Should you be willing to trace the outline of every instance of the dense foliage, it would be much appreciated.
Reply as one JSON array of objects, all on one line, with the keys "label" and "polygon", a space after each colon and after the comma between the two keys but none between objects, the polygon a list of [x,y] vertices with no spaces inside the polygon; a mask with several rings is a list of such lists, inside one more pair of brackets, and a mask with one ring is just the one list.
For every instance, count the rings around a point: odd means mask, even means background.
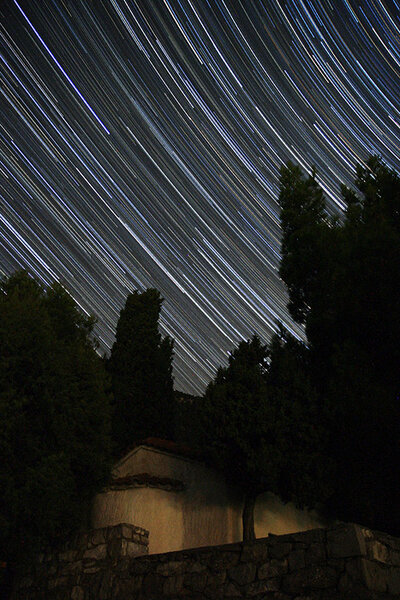
[{"label": "dense foliage", "polygon": [[148,289],[142,293],[136,291],[128,296],[117,325],[116,340],[113,346],[108,366],[112,379],[112,386],[114,397],[114,419],[113,434],[116,451],[126,450],[135,441],[151,436],[163,437],[169,439],[173,438],[174,408],[175,403],[173,389],[172,368],[173,342],[171,338],[161,336],[158,323],[162,302],[159,292],[154,289]]},{"label": "dense foliage", "polygon": [[[287,344],[298,344],[294,339],[284,340],[283,335],[275,337],[270,347],[264,346],[256,335],[251,340],[241,342],[230,356],[228,367],[219,369],[215,378],[209,385],[199,408],[202,448],[212,465],[221,470],[229,480],[245,491],[245,501],[243,515],[243,539],[254,538],[254,507],[256,498],[261,492],[272,491],[303,505],[313,502],[314,481],[321,464],[321,456],[317,451],[320,433],[316,417],[315,398],[311,387],[296,363],[296,358],[287,352]],[[291,378],[287,376],[286,368],[290,368]]]},{"label": "dense foliage", "polygon": [[287,286],[289,295],[288,308],[294,320],[305,326],[307,341],[303,344],[282,331],[265,347],[256,336],[240,344],[230,357],[228,367],[220,369],[208,387],[199,408],[202,446],[212,463],[223,471],[227,477],[248,492],[244,515],[244,536],[252,537],[252,504],[257,493],[268,490],[300,505],[324,507],[329,516],[400,534],[400,443],[400,369],[400,178],[376,157],[371,157],[365,166],[358,166],[355,186],[359,192],[342,187],[343,199],[347,206],[346,214],[333,218],[328,215],[325,197],[313,171],[309,177],[291,163],[281,169],[280,189],[281,219],[283,232],[280,274]]},{"label": "dense foliage", "polygon": [[289,309],[294,319],[305,325],[308,351],[305,366],[319,397],[321,406],[331,418],[325,421],[327,432],[325,448],[336,465],[335,488],[329,504],[331,513],[345,520],[353,520],[400,534],[400,513],[392,508],[400,506],[400,489],[398,483],[400,472],[400,420],[399,401],[400,379],[400,344],[400,178],[376,157],[371,157],[365,166],[358,166],[355,184],[360,193],[343,187],[342,191],[347,210],[342,220],[327,217],[325,200],[314,174],[306,178],[299,168],[290,164],[281,170],[281,218],[283,231],[281,273],[289,292]]},{"label": "dense foliage", "polygon": [[159,292],[153,289],[129,294],[117,325],[116,340],[106,364],[111,377],[114,402],[112,419],[106,373],[91,338],[94,320],[83,315],[67,292],[57,283],[47,289],[22,271],[2,280],[0,292],[0,556],[16,561],[42,544],[61,537],[85,522],[92,495],[104,485],[110,466],[110,424],[112,420],[114,451],[118,453],[149,435],[198,443],[208,460],[247,493],[243,518],[245,539],[254,537],[254,505],[257,495],[268,490],[303,507],[324,503],[330,515],[400,535],[400,410],[400,294],[400,177],[374,157],[358,168],[355,185],[359,192],[342,187],[347,210],[340,218],[331,218],[315,172],[308,176],[291,163],[281,169],[280,194],[283,237],[280,273],[288,288],[291,317],[304,326],[307,340],[304,344],[281,330],[266,347],[257,336],[240,343],[229,357],[228,367],[220,368],[201,399],[174,398],[172,372],[173,342],[169,337],[162,338],[158,325],[162,302]]},{"label": "dense foliage", "polygon": [[10,563],[19,560],[39,546],[67,535],[71,530],[85,526],[91,499],[104,483],[109,473],[110,463],[110,407],[106,389],[106,374],[90,336],[95,320],[84,316],[62,286],[56,283],[47,289],[23,272],[17,272],[2,281],[0,288],[0,471],[0,555]]},{"label": "dense foliage", "polygon": [[243,521],[244,539],[251,539],[254,535],[253,512],[255,496],[267,487],[273,486],[276,479],[276,470],[275,445],[273,444],[271,422],[273,422],[270,405],[266,400],[266,391],[265,372],[267,356],[266,347],[262,345],[258,337],[254,336],[250,341],[240,343],[230,356],[228,367],[219,369],[215,379],[209,384],[202,402],[200,415],[203,437],[203,448],[206,455],[213,463],[215,467],[223,471],[228,478],[246,490],[246,502]]}]

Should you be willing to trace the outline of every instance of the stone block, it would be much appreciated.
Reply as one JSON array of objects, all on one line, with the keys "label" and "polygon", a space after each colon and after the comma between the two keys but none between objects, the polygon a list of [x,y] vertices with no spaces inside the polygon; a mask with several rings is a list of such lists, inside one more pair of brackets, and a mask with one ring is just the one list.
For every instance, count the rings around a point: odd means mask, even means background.
[{"label": "stone block", "polygon": [[89,540],[89,533],[80,533],[82,534],[77,534],[77,536],[73,539],[69,545],[71,549],[78,548],[85,548],[88,546]]},{"label": "stone block", "polygon": [[363,565],[364,560],[358,557],[357,558],[353,558],[346,561],[345,566],[346,573],[348,574],[353,581],[357,581],[365,583],[365,571],[366,571],[364,563]]},{"label": "stone block", "polygon": [[241,563],[233,567],[228,570],[228,574],[229,578],[240,585],[244,585],[254,581],[256,574],[256,565],[252,563]]},{"label": "stone block", "polygon": [[125,556],[129,557],[133,557],[140,556],[144,554],[148,554],[145,548],[142,544],[138,544],[134,542],[128,541],[126,541],[125,554]]},{"label": "stone block", "polygon": [[136,578],[131,578],[123,579],[119,578],[113,580],[112,588],[104,598],[99,597],[99,595],[94,596],[92,600],[130,600],[137,597],[140,592],[142,588],[142,584],[141,577],[138,581]]},{"label": "stone block", "polygon": [[391,567],[387,573],[387,577],[388,593],[400,598],[400,568],[396,567]]},{"label": "stone block", "polygon": [[104,534],[107,541],[115,539],[119,539],[122,537],[121,524],[117,524],[119,525],[112,526],[105,528],[105,530]]},{"label": "stone block", "polygon": [[107,546],[104,544],[96,546],[95,546],[86,550],[83,554],[83,559],[102,560],[106,558],[107,556]]},{"label": "stone block", "polygon": [[360,559],[359,563],[360,562],[364,571],[365,583],[366,587],[370,590],[378,592],[387,592],[387,581],[390,570],[387,569],[385,565],[365,559]]},{"label": "stone block", "polygon": [[78,586],[74,586],[71,591],[71,600],[84,600],[84,591],[82,587]]},{"label": "stone block", "polygon": [[[346,561],[346,573],[348,574],[351,581],[360,584],[369,590],[382,593],[386,592],[389,583],[391,570],[384,564],[359,557]],[[393,587],[396,587],[396,575],[394,575],[393,583]]]},{"label": "stone block", "polygon": [[306,548],[304,556],[306,565],[312,565],[321,563],[326,561],[326,548],[324,543],[320,542],[315,542],[310,544],[308,548]]},{"label": "stone block", "polygon": [[232,583],[230,582],[224,585],[223,590],[223,597],[226,598],[231,598],[242,597],[241,591]]},{"label": "stone block", "polygon": [[238,564],[240,555],[239,552],[221,551],[214,551],[212,556],[212,560],[210,562],[210,566],[213,571],[218,571],[224,569],[226,569]]},{"label": "stone block", "polygon": [[107,533],[107,537],[110,539],[120,538],[124,537],[122,533],[123,524],[119,523],[118,525],[110,526],[108,529]]},{"label": "stone block", "polygon": [[298,570],[288,574],[283,577],[282,590],[285,592],[296,594],[329,588],[335,589],[339,578],[339,576],[335,569],[323,565],[319,565],[314,567]]},{"label": "stone block", "polygon": [[120,541],[120,552],[121,556],[127,556],[128,551],[128,547],[130,544],[130,540],[129,540],[122,538]]},{"label": "stone block", "polygon": [[181,591],[183,587],[183,575],[174,575],[176,576],[166,577],[163,588],[163,597],[174,596],[179,596]]},{"label": "stone block", "polygon": [[289,554],[287,559],[289,567],[289,571],[293,571],[301,569],[305,567],[305,551],[302,549],[293,549]]},{"label": "stone block", "polygon": [[240,562],[253,562],[258,563],[265,562],[268,557],[268,547],[267,540],[260,542],[256,542],[251,544],[247,544],[243,545],[242,551],[240,557]]},{"label": "stone block", "polygon": [[371,597],[365,598],[361,591],[361,595],[352,593],[354,592],[348,593],[344,593],[337,590],[324,590],[317,596],[313,596],[319,600],[372,600]]},{"label": "stone block", "polygon": [[148,538],[149,536],[149,531],[141,527],[129,524],[128,526],[130,527],[134,535],[135,533],[143,538]]},{"label": "stone block", "polygon": [[330,558],[328,559],[327,559],[325,564],[333,568],[338,572],[342,572],[345,570],[345,566],[347,562],[345,559],[341,558]]},{"label": "stone block", "polygon": [[148,535],[146,538],[145,536],[134,532],[132,536],[132,539],[135,543],[140,544],[147,547],[148,545]]},{"label": "stone block", "polygon": [[183,587],[195,592],[202,592],[207,584],[207,572],[203,572],[199,573],[185,573],[183,580]]},{"label": "stone block", "polygon": [[90,539],[91,544],[94,545],[105,544],[106,540],[105,539],[105,533],[104,528],[99,528],[101,529],[96,529],[91,532]]},{"label": "stone block", "polygon": [[107,600],[110,598],[113,585],[114,578],[114,574],[112,569],[108,569],[103,571],[103,572],[99,574],[98,581],[99,585],[97,593],[97,600]]},{"label": "stone block", "polygon": [[243,590],[245,598],[257,596],[258,597],[262,594],[266,594],[270,592],[276,592],[280,590],[280,578],[274,578],[266,580],[253,582],[244,586]]},{"label": "stone block", "polygon": [[69,578],[65,576],[60,576],[53,579],[50,579],[48,583],[48,589],[50,590],[54,590],[55,588],[62,587],[67,587],[69,583]]},{"label": "stone block", "polygon": [[80,559],[79,561],[75,561],[64,565],[63,564],[62,571],[65,574],[76,574],[82,571],[82,562]]},{"label": "stone block", "polygon": [[130,574],[136,574],[141,575],[149,573],[154,567],[154,563],[149,560],[147,556],[143,557],[140,557],[130,562],[129,566],[129,570]]},{"label": "stone block", "polygon": [[116,559],[122,555],[122,540],[119,538],[110,538],[106,547],[107,551],[107,554],[109,558]]},{"label": "stone block", "polygon": [[100,572],[101,568],[102,567],[95,565],[97,564],[92,564],[88,565],[84,565],[83,568],[83,572],[91,574]]},{"label": "stone block", "polygon": [[268,546],[268,554],[270,558],[274,558],[279,559],[286,557],[292,549],[292,544],[288,542],[284,542],[274,541],[274,543]]},{"label": "stone block", "polygon": [[226,572],[227,571],[221,571],[217,573],[208,573],[207,578],[207,589],[212,590],[214,590],[218,588],[224,583],[225,583],[227,577]]},{"label": "stone block", "polygon": [[184,563],[186,572],[190,573],[201,572],[207,570],[207,565],[198,561],[192,561],[194,560],[190,561],[185,561]]},{"label": "stone block", "polygon": [[307,546],[313,543],[325,543],[326,539],[326,529],[312,529],[292,534],[290,534],[290,538],[291,542],[296,543],[301,543],[307,545]]},{"label": "stone block", "polygon": [[[217,587],[207,586],[204,589],[201,593],[200,600],[224,600],[225,596],[224,597],[223,585]],[[179,597],[179,600],[181,599],[188,600],[192,600],[192,596],[185,589],[183,593],[189,594],[189,595]],[[174,600],[178,600],[178,598],[174,598]]]},{"label": "stone block", "polygon": [[184,561],[175,561],[171,560],[171,561],[159,564],[156,568],[156,572],[159,574],[169,576],[183,573],[186,569],[186,565]]},{"label": "stone block", "polygon": [[288,569],[288,559],[272,559],[265,563],[258,568],[257,576],[259,580],[277,577],[287,573]]},{"label": "stone block", "polygon": [[75,561],[76,558],[78,553],[76,550],[67,550],[69,551],[62,552],[58,554],[58,560],[61,562],[70,562]]},{"label": "stone block", "polygon": [[47,577],[48,576],[52,577],[50,576],[56,575],[56,574],[58,570],[57,566],[58,567],[57,563],[51,563],[49,567],[46,570]]},{"label": "stone block", "polygon": [[389,554],[389,563],[395,566],[400,566],[400,552],[391,548]]},{"label": "stone block", "polygon": [[121,535],[124,539],[132,540],[134,532],[134,527],[128,524],[123,523],[118,527],[120,527]]},{"label": "stone block", "polygon": [[360,526],[353,524],[348,525],[327,531],[327,545],[328,557],[339,558],[343,558],[359,556],[366,556],[366,546],[365,539]]},{"label": "stone block", "polygon": [[375,560],[379,562],[385,563],[389,562],[389,550],[386,545],[382,544],[379,540],[375,540],[370,542],[367,546],[367,554],[369,559]]},{"label": "stone block", "polygon": [[163,576],[153,573],[149,573],[143,578],[142,594],[146,597],[162,597],[163,588],[165,579]]},{"label": "stone block", "polygon": [[116,560],[111,561],[107,560],[107,567],[112,566],[113,571],[118,574],[122,577],[127,577],[130,572],[130,564],[133,562],[131,558],[126,556],[124,557],[120,557]]},{"label": "stone block", "polygon": [[342,593],[344,598],[349,598],[349,600],[366,598],[367,594],[370,595],[368,591],[362,582],[353,580],[347,573],[343,573],[340,577],[338,585],[338,589],[340,593]]}]

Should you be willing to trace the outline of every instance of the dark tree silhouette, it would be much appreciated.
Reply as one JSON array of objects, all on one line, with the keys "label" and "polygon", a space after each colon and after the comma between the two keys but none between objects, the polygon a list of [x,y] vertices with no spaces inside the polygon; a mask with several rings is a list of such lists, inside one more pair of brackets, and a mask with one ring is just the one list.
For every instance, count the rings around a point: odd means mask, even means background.
[{"label": "dark tree silhouette", "polygon": [[348,209],[343,217],[334,219],[327,216],[325,200],[314,173],[308,177],[303,175],[300,169],[290,164],[281,170],[281,217],[283,229],[281,275],[289,290],[289,309],[295,320],[306,325],[309,372],[321,403],[330,415],[327,440],[329,452],[337,467],[335,490],[330,502],[330,510],[342,519],[358,521],[370,526],[400,533],[400,514],[389,507],[400,506],[400,490],[397,483],[400,473],[400,448],[398,443],[400,431],[399,395],[400,383],[400,344],[400,178],[376,157],[371,157],[365,166],[358,166],[355,184],[360,193],[342,187],[342,193]]},{"label": "dark tree silhouette", "polygon": [[110,404],[106,391],[106,373],[90,337],[95,320],[80,313],[75,303],[61,285],[55,284],[46,289],[25,272],[17,272],[2,281],[0,288],[0,471],[0,550],[2,558],[11,566],[42,546],[57,539],[66,537],[72,530],[88,526],[87,519],[92,496],[101,488],[109,474],[111,441],[110,436]]},{"label": "dark tree silhouette", "polygon": [[117,325],[116,340],[113,346],[108,366],[111,374],[115,405],[114,410],[114,438],[117,452],[128,448],[134,441],[150,436],[173,438],[174,412],[174,401],[172,370],[173,342],[170,337],[161,338],[158,323],[162,302],[159,292],[154,289],[147,289],[144,293],[135,292],[129,295],[123,308]]},{"label": "dark tree silhouette", "polygon": [[245,490],[245,502],[243,512],[243,540],[254,539],[254,509],[256,497],[259,493],[275,486],[277,476],[276,469],[276,449],[273,443],[273,418],[270,405],[267,400],[266,383],[267,349],[255,335],[250,341],[240,343],[230,356],[228,367],[219,369],[214,380],[209,384],[199,410],[203,452],[216,468],[222,471],[228,479]]},{"label": "dark tree silhouette", "polygon": [[[226,478],[241,488],[245,495],[243,514],[243,540],[254,539],[254,509],[257,495],[269,491],[279,494],[286,500],[292,500],[298,505],[313,505],[321,496],[321,476],[322,460],[318,450],[321,434],[318,423],[314,391],[297,363],[300,350],[290,352],[286,349],[291,344],[293,350],[296,343],[294,339],[283,339],[283,335],[275,337],[270,347],[263,345],[257,336],[239,344],[230,356],[228,367],[219,369],[215,378],[209,385],[198,409],[203,453],[213,465],[224,473]],[[318,481],[318,490],[314,481]]]}]

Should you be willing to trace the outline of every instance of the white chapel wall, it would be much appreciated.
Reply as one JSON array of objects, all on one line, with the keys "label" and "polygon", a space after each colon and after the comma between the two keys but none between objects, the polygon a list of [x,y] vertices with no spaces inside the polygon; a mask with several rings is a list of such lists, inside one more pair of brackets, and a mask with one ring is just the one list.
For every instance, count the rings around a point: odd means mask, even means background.
[{"label": "white chapel wall", "polygon": [[[160,489],[153,487],[133,487],[129,489],[104,491],[96,496],[93,509],[93,528],[103,527],[125,522],[144,528],[150,532],[149,543],[149,553],[158,553],[195,547],[221,544],[240,541],[242,534],[242,497],[214,471],[202,463],[191,459],[171,454],[158,449],[142,446],[137,448],[118,464],[113,472],[114,477],[122,477],[143,473],[147,473],[154,476],[182,481],[186,488],[182,491]],[[255,531],[257,537],[264,537],[271,533],[278,534],[291,533],[321,526],[315,514],[299,510],[290,504],[285,505],[273,494],[264,494],[257,499],[255,511]]]}]

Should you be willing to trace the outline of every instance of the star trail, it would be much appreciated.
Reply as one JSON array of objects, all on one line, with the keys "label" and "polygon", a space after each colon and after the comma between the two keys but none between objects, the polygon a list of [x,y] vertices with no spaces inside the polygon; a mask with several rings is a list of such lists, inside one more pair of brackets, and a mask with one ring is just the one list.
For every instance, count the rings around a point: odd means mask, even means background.
[{"label": "star trail", "polygon": [[119,313],[129,292],[155,286],[164,297],[161,330],[175,339],[174,377],[177,390],[200,394],[237,342],[257,332],[265,343],[281,322],[299,338],[303,331],[290,320],[285,289],[278,275],[280,240],[277,170],[289,159],[309,171],[315,165],[332,213],[341,213],[340,182],[351,185],[356,164],[372,153],[380,155],[392,168],[400,169],[400,6],[395,0],[334,0],[330,1],[118,0],[4,0],[0,5],[0,272],[3,276],[23,267],[45,283],[61,280],[84,311],[98,316],[96,332],[103,351],[110,350]]}]

